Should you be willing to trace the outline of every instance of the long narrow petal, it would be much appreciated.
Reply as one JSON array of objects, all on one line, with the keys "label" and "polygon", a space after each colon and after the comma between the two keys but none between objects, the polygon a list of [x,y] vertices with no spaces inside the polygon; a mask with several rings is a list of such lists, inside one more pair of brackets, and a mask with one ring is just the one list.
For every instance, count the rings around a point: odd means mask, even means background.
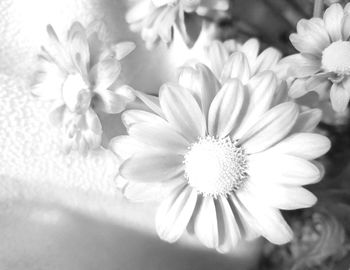
[{"label": "long narrow petal", "polygon": [[[251,38],[245,42],[240,50],[241,51],[245,54],[249,63],[250,67],[254,67],[258,56],[260,46],[259,41],[255,38]],[[254,73],[253,69],[252,72],[253,73]]]},{"label": "long narrow petal", "polygon": [[106,89],[102,90],[103,89],[96,91],[95,90],[95,95],[92,101],[93,106],[96,110],[111,114],[116,114],[121,112],[125,109],[126,105],[125,99],[121,96],[115,93],[110,90]]},{"label": "long narrow petal", "polygon": [[162,110],[160,106],[159,98],[157,97],[146,94],[139,91],[134,90],[134,92],[133,92],[137,98],[138,98],[147,106],[154,112],[160,116],[163,116],[163,114]]},{"label": "long narrow petal", "polygon": [[111,59],[106,59],[99,62],[91,69],[90,74],[94,83],[95,83],[95,90],[100,89],[104,90],[111,86],[117,79],[120,73],[121,69],[121,67],[120,62],[115,59],[109,58]]},{"label": "long narrow petal", "polygon": [[295,156],[284,154],[269,153],[269,151],[249,156],[249,169],[248,173],[252,180],[269,183],[275,183],[291,185],[306,185],[315,183],[319,181],[321,175],[317,166],[310,162],[302,158]]},{"label": "long narrow petal", "polygon": [[344,13],[342,6],[339,4],[334,4],[325,10],[323,18],[324,19],[325,27],[327,30],[333,42],[336,41],[340,40],[342,37],[342,31],[341,33],[342,27],[342,21]]},{"label": "long narrow petal", "polygon": [[203,115],[197,103],[194,98],[189,92],[182,88],[176,85],[166,84],[161,88],[160,93],[160,102],[163,112],[170,124],[171,124],[176,128],[191,142],[196,140],[199,136],[203,136],[205,132],[206,128]]},{"label": "long narrow petal", "polygon": [[197,64],[196,67],[199,73],[198,74],[198,83],[197,87],[199,88],[200,92],[201,105],[202,111],[205,117],[207,118],[210,105],[214,98],[217,92],[219,91],[220,85],[219,81],[217,80],[215,76],[208,67],[202,64]]},{"label": "long narrow petal", "polygon": [[316,196],[309,191],[304,188],[295,186],[281,185],[270,185],[255,181],[254,183],[250,183],[246,187],[249,191],[257,200],[261,200],[268,205],[275,208],[286,210],[292,210],[304,208],[308,208],[314,205],[317,201]]},{"label": "long narrow petal", "polygon": [[333,109],[338,112],[342,112],[346,109],[350,99],[350,93],[349,89],[345,89],[342,84],[333,84],[331,88],[330,95],[331,102],[332,106]]},{"label": "long narrow petal", "polygon": [[320,59],[308,54],[295,54],[293,55],[288,56],[282,60],[281,59],[282,63],[288,63],[290,66],[289,73],[290,71],[290,76],[294,76],[298,78],[307,77],[312,75],[316,73],[321,70],[321,63]]},{"label": "long narrow petal", "polygon": [[129,135],[141,142],[168,153],[179,154],[186,154],[189,144],[185,138],[173,129],[172,130],[171,126],[165,123],[162,124],[158,122],[159,123],[140,123],[132,125],[128,130]]},{"label": "long narrow petal", "polygon": [[345,14],[342,21],[342,32],[343,40],[348,40],[350,36],[350,15],[349,13],[345,13]]},{"label": "long narrow petal", "polygon": [[229,54],[223,43],[219,41],[213,41],[210,45],[208,49],[208,56],[211,64],[211,68],[216,77],[219,78],[221,77],[221,73],[225,64],[229,58]]},{"label": "long narrow petal", "polygon": [[297,133],[290,136],[274,146],[269,149],[268,152],[273,153],[273,152],[281,154],[286,154],[291,155],[309,160],[315,159],[323,155],[328,152],[331,146],[330,140],[326,137],[322,135],[318,134],[308,133]]},{"label": "long narrow petal", "polygon": [[124,178],[142,182],[158,182],[170,180],[181,173],[183,169],[183,157],[180,155],[171,155],[168,153],[163,154],[155,152],[147,152],[145,153],[137,153],[124,162],[120,167],[120,175]]},{"label": "long narrow petal", "polygon": [[278,245],[284,244],[290,241],[293,236],[293,232],[283,218],[279,211],[273,208],[266,206],[259,201],[250,194],[244,191],[237,193],[238,198],[245,207],[253,219],[254,223],[253,225],[260,233],[263,236],[271,242]]},{"label": "long narrow petal", "polygon": [[119,42],[121,43],[117,43],[114,47],[114,50],[116,55],[116,59],[118,60],[121,60],[131,53],[135,48],[136,46],[134,42]]},{"label": "long narrow petal", "polygon": [[88,41],[85,28],[83,27],[81,23],[77,22],[74,22],[68,32],[67,38],[72,59],[74,59],[77,54],[81,55],[80,56],[81,61],[84,66],[84,69],[88,69],[87,68],[90,62],[90,53]]},{"label": "long narrow petal", "polygon": [[237,244],[241,238],[241,232],[234,214],[235,209],[232,209],[226,197],[222,196],[218,198],[218,205],[217,215],[219,227],[219,245],[218,250],[225,253],[233,251]]},{"label": "long narrow petal", "polygon": [[278,142],[286,136],[290,131],[294,125],[297,119],[299,113],[299,109],[297,105],[291,102],[287,102],[276,106],[264,114],[258,122],[245,133],[241,139],[241,143],[249,154],[255,153],[263,151]]},{"label": "long narrow petal", "polygon": [[245,105],[245,96],[244,87],[238,79],[232,79],[226,82],[222,88],[218,93],[212,103],[209,111],[208,122],[208,133],[213,136],[217,136],[222,138],[228,135],[232,130],[235,124],[237,124],[237,118],[241,115],[243,106]]},{"label": "long narrow petal", "polygon": [[252,70],[252,74],[255,74],[264,71],[269,70],[273,70],[274,67],[281,58],[282,56],[281,52],[274,48],[269,48],[265,49],[258,57],[254,66],[254,69]]},{"label": "long narrow petal", "polygon": [[139,152],[143,152],[147,150],[147,146],[130,136],[122,135],[124,136],[118,136],[112,139],[109,144],[109,149],[111,149],[121,160],[125,160],[128,159],[135,154]]},{"label": "long narrow petal", "polygon": [[314,130],[321,120],[322,116],[322,111],[319,109],[310,109],[299,114],[299,115],[294,127],[292,128],[291,133],[304,132],[310,132]]},{"label": "long narrow petal", "polygon": [[91,108],[90,108],[86,111],[85,115],[85,119],[87,127],[96,134],[102,134],[102,126],[99,118],[95,111]]},{"label": "long narrow petal", "polygon": [[248,60],[244,53],[240,52],[234,52],[229,58],[229,59],[225,65],[222,72],[220,81],[223,83],[227,81],[228,79],[232,78],[236,78],[240,79],[243,84],[247,83],[250,78],[251,74],[251,72]]},{"label": "long narrow petal", "polygon": [[174,242],[178,240],[181,236],[185,230],[192,215],[196,205],[197,201],[197,192],[188,187],[181,186],[171,194],[165,201],[164,200],[157,211],[156,218],[156,228],[157,232],[161,239],[170,242]]},{"label": "long narrow petal", "polygon": [[218,223],[216,210],[213,197],[207,196],[209,197],[204,197],[199,208],[198,213],[195,218],[194,229],[195,233],[198,238],[206,247],[211,248],[217,248],[219,244],[219,240]]},{"label": "long narrow petal", "polygon": [[264,113],[270,109],[273,99],[277,89],[277,79],[272,71],[265,71],[251,78],[247,85],[248,90],[250,95],[249,105],[246,112],[241,124],[238,128],[239,129],[234,132],[234,136],[241,137],[251,126],[255,124]]},{"label": "long narrow petal", "polygon": [[132,125],[136,123],[144,123],[142,122],[151,123],[155,123],[153,124],[159,123],[163,124],[167,122],[162,118],[157,115],[157,114],[141,110],[126,110],[122,115],[122,121],[125,126],[127,129]]}]

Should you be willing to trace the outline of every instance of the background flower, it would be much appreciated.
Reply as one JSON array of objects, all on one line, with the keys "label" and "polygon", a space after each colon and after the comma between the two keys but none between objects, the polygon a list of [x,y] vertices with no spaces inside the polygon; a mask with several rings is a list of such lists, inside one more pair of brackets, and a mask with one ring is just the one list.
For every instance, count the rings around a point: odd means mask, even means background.
[{"label": "background flower", "polygon": [[200,18],[199,15],[204,15],[210,11],[215,10],[220,11],[224,11],[228,9],[229,4],[229,0],[146,0],[139,1],[129,1],[134,2],[133,6],[127,14],[126,19],[130,25],[132,31],[141,32],[141,36],[145,40],[147,48],[151,48],[161,41],[168,44],[173,40],[173,32],[175,27],[181,34],[185,42],[188,46],[192,47],[199,35],[202,28],[202,24],[203,18]]},{"label": "background flower", "polygon": [[350,67],[349,62],[350,44],[349,40],[350,34],[350,19],[349,10],[350,6],[348,3],[344,8],[339,4],[332,4],[324,13],[323,19],[319,18],[303,19],[298,22],[297,29],[297,33],[291,35],[290,40],[294,46],[300,53],[289,56],[284,59],[284,62],[291,64],[290,75],[296,78],[292,87],[292,92],[295,97],[299,97],[310,91],[317,92],[321,101],[330,99],[333,109],[338,112],[344,111],[348,104],[350,97],[349,77]]},{"label": "background flower", "polygon": [[110,89],[114,82],[118,79],[121,69],[120,61],[134,49],[134,44],[130,42],[119,43],[114,45],[107,43],[104,25],[96,22],[85,29],[79,22],[74,22],[69,30],[65,41],[61,42],[50,24],[47,28],[51,45],[47,48],[42,46],[42,52],[40,56],[41,68],[37,71],[32,92],[36,95],[54,102],[53,108],[50,114],[50,118],[53,124],[63,127],[65,136],[65,149],[68,153],[72,148],[86,154],[89,149],[94,149],[100,146],[102,131],[101,123],[95,111],[107,113],[120,113],[133,98],[130,90],[126,87],[121,87],[114,91]]}]

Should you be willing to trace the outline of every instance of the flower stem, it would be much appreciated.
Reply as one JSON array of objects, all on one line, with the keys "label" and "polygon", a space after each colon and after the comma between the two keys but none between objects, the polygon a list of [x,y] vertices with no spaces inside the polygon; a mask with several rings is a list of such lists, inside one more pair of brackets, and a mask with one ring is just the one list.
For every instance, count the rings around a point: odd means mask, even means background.
[{"label": "flower stem", "polygon": [[324,0],[314,0],[314,4],[313,17],[322,17],[323,10],[324,4]]}]

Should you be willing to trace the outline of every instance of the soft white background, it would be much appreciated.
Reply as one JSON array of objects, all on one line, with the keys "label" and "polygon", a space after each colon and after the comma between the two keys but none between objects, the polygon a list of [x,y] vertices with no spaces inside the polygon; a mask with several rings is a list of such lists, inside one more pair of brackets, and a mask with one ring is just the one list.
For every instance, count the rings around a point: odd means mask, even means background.
[{"label": "soft white background", "polygon": [[[79,270],[116,269],[120,270],[213,269],[246,269],[250,265],[254,265],[255,251],[247,252],[251,247],[243,246],[229,256],[220,255],[192,244],[189,240],[173,245],[162,242],[155,235],[153,221],[155,205],[132,204],[122,199],[113,182],[117,167],[115,157],[108,151],[98,151],[85,158],[75,153],[65,156],[60,149],[60,134],[46,121],[50,105],[31,97],[28,87],[32,73],[36,67],[36,55],[40,47],[46,40],[46,24],[51,23],[59,34],[63,34],[74,20],[79,20],[85,24],[93,19],[104,19],[115,41],[134,40],[138,46],[136,51],[124,62],[123,80],[136,88],[155,93],[161,83],[174,77],[176,71],[172,66],[174,57],[163,48],[151,53],[144,48],[137,35],[129,32],[124,21],[125,11],[125,4],[119,0],[0,0],[0,184],[0,269],[53,270]],[[103,123],[108,127],[106,137],[110,138],[123,132],[119,118],[115,116],[103,117]]]}]

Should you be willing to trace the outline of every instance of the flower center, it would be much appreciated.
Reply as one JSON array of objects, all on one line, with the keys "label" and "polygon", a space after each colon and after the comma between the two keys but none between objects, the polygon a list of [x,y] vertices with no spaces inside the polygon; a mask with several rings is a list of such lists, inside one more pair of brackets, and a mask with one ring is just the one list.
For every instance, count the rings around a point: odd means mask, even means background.
[{"label": "flower center", "polygon": [[322,65],[325,70],[330,72],[334,72],[340,74],[349,74],[350,72],[350,42],[348,41],[338,41],[334,42],[330,45],[323,51],[322,58]]},{"label": "flower center", "polygon": [[215,197],[222,195],[224,196],[233,191],[239,190],[248,178],[247,169],[247,156],[243,148],[237,144],[237,141],[233,141],[228,137],[220,140],[210,136],[204,138],[200,138],[196,143],[192,144],[184,158],[185,170],[185,176],[189,184],[199,192],[205,196],[211,196]]},{"label": "flower center", "polygon": [[81,75],[77,73],[78,74],[70,74],[67,78],[63,84],[62,91],[62,96],[65,103],[68,108],[71,112],[80,113],[84,113],[90,106],[92,95],[91,91],[88,86],[83,79]]}]

